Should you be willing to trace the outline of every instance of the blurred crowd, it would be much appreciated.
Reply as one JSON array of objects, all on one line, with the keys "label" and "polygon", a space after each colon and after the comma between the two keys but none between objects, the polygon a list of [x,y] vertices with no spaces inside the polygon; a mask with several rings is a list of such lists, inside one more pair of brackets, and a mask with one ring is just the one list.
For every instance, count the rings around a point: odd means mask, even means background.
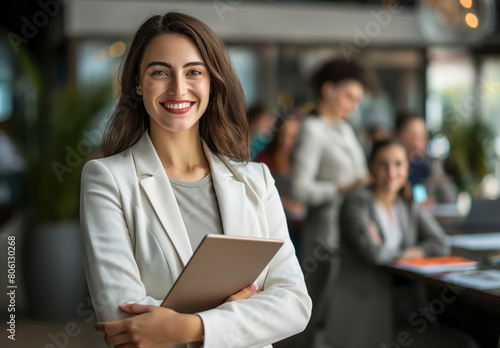
[{"label": "blurred crowd", "polygon": [[[391,275],[378,266],[391,264],[398,258],[413,258],[445,255],[449,253],[445,240],[445,233],[429,212],[430,205],[456,202],[458,193],[456,183],[456,164],[431,158],[427,152],[429,138],[424,117],[409,110],[399,111],[393,125],[371,123],[366,129],[355,130],[349,119],[365,95],[379,93],[379,87],[372,73],[357,63],[336,59],[326,63],[315,72],[308,83],[316,95],[316,99],[313,109],[298,108],[288,112],[272,110],[261,102],[250,107],[247,114],[251,129],[251,152],[252,160],[267,164],[276,181],[298,258],[304,272],[309,293],[313,301],[313,314],[307,329],[299,335],[289,340],[288,345],[294,347],[374,347],[384,342],[393,342],[396,333],[405,330],[411,333],[412,328],[407,328],[409,316],[425,301],[425,291],[417,284]],[[463,332],[436,327],[415,336],[413,347],[475,347],[474,341]]]}]

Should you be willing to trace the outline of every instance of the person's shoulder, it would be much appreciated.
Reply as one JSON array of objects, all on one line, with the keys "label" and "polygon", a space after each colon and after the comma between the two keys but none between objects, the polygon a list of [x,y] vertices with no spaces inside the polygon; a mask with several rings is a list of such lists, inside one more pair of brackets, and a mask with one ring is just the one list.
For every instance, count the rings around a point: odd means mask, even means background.
[{"label": "person's shoulder", "polygon": [[369,202],[372,198],[372,193],[371,189],[367,186],[363,187],[362,187],[354,189],[346,193],[344,199],[344,203],[353,205],[352,204],[356,205],[365,202]]},{"label": "person's shoulder", "polygon": [[107,157],[95,158],[90,160],[85,164],[82,172],[85,173],[105,170],[111,173],[121,174],[130,173],[130,166],[132,163],[131,152],[129,148],[121,152]]},{"label": "person's shoulder", "polygon": [[230,168],[239,180],[243,181],[251,187],[256,191],[259,191],[266,187],[270,182],[274,183],[274,180],[267,165],[265,163],[255,162],[240,162],[225,158],[224,157],[225,162],[230,166]]},{"label": "person's shoulder", "polygon": [[239,176],[250,179],[255,178],[263,179],[266,173],[266,171],[269,172],[268,166],[262,162],[246,161],[242,161],[242,162],[229,159],[225,158],[226,163],[231,166],[231,167]]},{"label": "person's shoulder", "polygon": [[320,116],[311,114],[305,117],[302,122],[301,127],[307,129],[320,129],[324,128],[325,124],[323,120]]}]

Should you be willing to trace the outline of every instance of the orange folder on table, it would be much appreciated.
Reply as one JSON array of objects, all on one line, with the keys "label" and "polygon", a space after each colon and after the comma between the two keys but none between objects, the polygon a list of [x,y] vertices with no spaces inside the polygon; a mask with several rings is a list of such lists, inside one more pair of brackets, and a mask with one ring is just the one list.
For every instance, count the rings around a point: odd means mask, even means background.
[{"label": "orange folder on table", "polygon": [[439,257],[431,257],[415,258],[411,259],[407,258],[401,258],[395,261],[395,267],[420,273],[437,273],[458,270],[472,269],[477,268],[478,262],[474,260],[469,259],[458,256],[441,256]]}]

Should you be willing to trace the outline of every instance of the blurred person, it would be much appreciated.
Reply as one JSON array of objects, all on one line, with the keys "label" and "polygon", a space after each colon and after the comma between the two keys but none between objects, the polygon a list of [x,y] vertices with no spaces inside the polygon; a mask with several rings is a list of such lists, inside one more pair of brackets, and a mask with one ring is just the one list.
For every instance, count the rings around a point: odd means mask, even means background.
[{"label": "blurred person", "polygon": [[371,152],[372,147],[374,143],[390,138],[392,135],[392,131],[390,127],[384,124],[380,123],[373,123],[365,126],[365,133],[366,135],[364,139],[364,147],[367,158]]},{"label": "blurred person", "polygon": [[425,120],[421,117],[419,115],[407,112],[399,112],[396,121],[396,135],[405,147],[408,153],[409,159],[409,172],[408,181],[414,186],[418,184],[425,185],[431,174],[431,161],[427,154],[428,134],[425,123]]},{"label": "blurred person", "polygon": [[458,187],[458,180],[459,168],[457,162],[449,157],[443,161],[443,174],[440,179],[436,184],[435,182],[436,188],[434,193],[437,201],[445,203],[452,203],[457,202],[459,192]]},{"label": "blurred person", "polygon": [[[207,348],[238,346],[263,347],[303,330],[310,316],[311,303],[287,228],[284,211],[272,177],[266,165],[249,162],[248,123],[246,119],[243,89],[231,66],[224,44],[208,26],[197,19],[182,13],[172,12],[148,18],[137,31],[122,65],[120,98],[105,134],[103,158],[86,162],[82,174],[81,207],[81,228],[88,285],[98,321],[96,328],[104,333],[107,345],[122,347],[187,347],[187,343],[194,342]],[[182,314],[160,305],[203,238],[208,233],[279,239],[285,242],[255,284],[243,289],[216,308],[194,314]],[[135,93],[139,104],[131,104],[129,93]],[[260,313],[259,322],[251,319]]]},{"label": "blurred person", "polygon": [[350,190],[368,183],[369,177],[363,149],[347,119],[357,107],[366,91],[374,90],[374,84],[366,70],[355,62],[349,63],[341,58],[326,63],[313,76],[311,81],[317,100],[316,109],[303,120],[294,154],[292,184],[294,196],[308,206],[301,244],[301,263],[303,270],[307,275],[306,283],[313,302],[313,312],[309,326],[301,337],[303,347],[312,347],[317,328],[322,324],[328,296],[324,292],[326,285],[334,281],[338,267],[338,256],[336,250],[338,246],[338,233],[337,222],[338,210],[344,194]]},{"label": "blurred person", "polygon": [[404,145],[409,155],[409,173],[408,180],[413,189],[412,194],[417,201],[430,205],[437,203],[455,203],[458,190],[455,184],[452,180],[448,180],[441,161],[437,159],[431,159],[428,155],[427,148],[429,137],[424,118],[416,114],[408,112],[399,112],[396,121],[396,134],[398,138]]},{"label": "blurred person", "polygon": [[257,161],[265,163],[269,168],[274,178],[286,215],[291,238],[296,248],[296,252],[299,257],[300,233],[301,225],[306,213],[306,206],[294,198],[291,192],[291,183],[292,153],[300,127],[300,122],[297,116],[292,114],[278,119],[274,127],[275,129],[274,137],[269,144],[257,157]]},{"label": "blurred person", "polygon": [[368,134],[369,138],[372,143],[378,142],[389,138],[390,136],[391,138],[391,130],[387,127],[381,124],[377,124],[379,125],[374,125],[368,128]]},{"label": "blurred person", "polygon": [[[339,220],[341,235],[341,263],[339,276],[335,288],[329,289],[333,294],[327,321],[325,341],[328,347],[345,347],[356,348],[377,347],[383,342],[389,344],[393,338],[393,322],[399,319],[407,323],[409,315],[419,307],[417,296],[412,294],[419,294],[418,286],[402,281],[396,287],[392,275],[377,266],[389,265],[399,257],[414,258],[429,256],[441,256],[449,253],[443,230],[429,213],[412,200],[407,200],[401,193],[407,181],[409,167],[408,156],[404,146],[396,140],[388,139],[374,144],[369,160],[369,167],[373,180],[372,184],[348,193],[342,205]],[[392,310],[399,310],[400,314]]]},{"label": "blurred person", "polygon": [[271,111],[264,102],[258,102],[250,107],[247,112],[247,117],[250,127],[250,155],[252,160],[256,160],[258,155],[269,143],[272,138],[272,129],[274,117]]}]

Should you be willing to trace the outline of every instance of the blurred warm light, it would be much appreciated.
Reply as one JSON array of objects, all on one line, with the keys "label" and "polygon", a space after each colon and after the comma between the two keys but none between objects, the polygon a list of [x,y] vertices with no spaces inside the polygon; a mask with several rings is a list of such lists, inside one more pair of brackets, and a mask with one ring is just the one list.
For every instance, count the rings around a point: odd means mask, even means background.
[{"label": "blurred warm light", "polygon": [[100,61],[105,61],[109,58],[108,57],[109,46],[107,46],[105,47],[99,51],[99,55]]},{"label": "blurred warm light", "polygon": [[465,8],[471,8],[472,6],[472,0],[460,0],[461,5]]},{"label": "blurred warm light", "polygon": [[476,15],[472,13],[467,13],[465,17],[465,20],[467,25],[472,28],[477,28],[478,26],[478,19]]},{"label": "blurred warm light", "polygon": [[392,14],[396,14],[398,13],[400,9],[400,5],[398,1],[396,0],[382,0],[382,6],[384,10]]},{"label": "blurred warm light", "polygon": [[125,43],[122,41],[115,41],[109,48],[109,55],[114,58],[119,57],[125,52],[125,47],[126,49]]}]

